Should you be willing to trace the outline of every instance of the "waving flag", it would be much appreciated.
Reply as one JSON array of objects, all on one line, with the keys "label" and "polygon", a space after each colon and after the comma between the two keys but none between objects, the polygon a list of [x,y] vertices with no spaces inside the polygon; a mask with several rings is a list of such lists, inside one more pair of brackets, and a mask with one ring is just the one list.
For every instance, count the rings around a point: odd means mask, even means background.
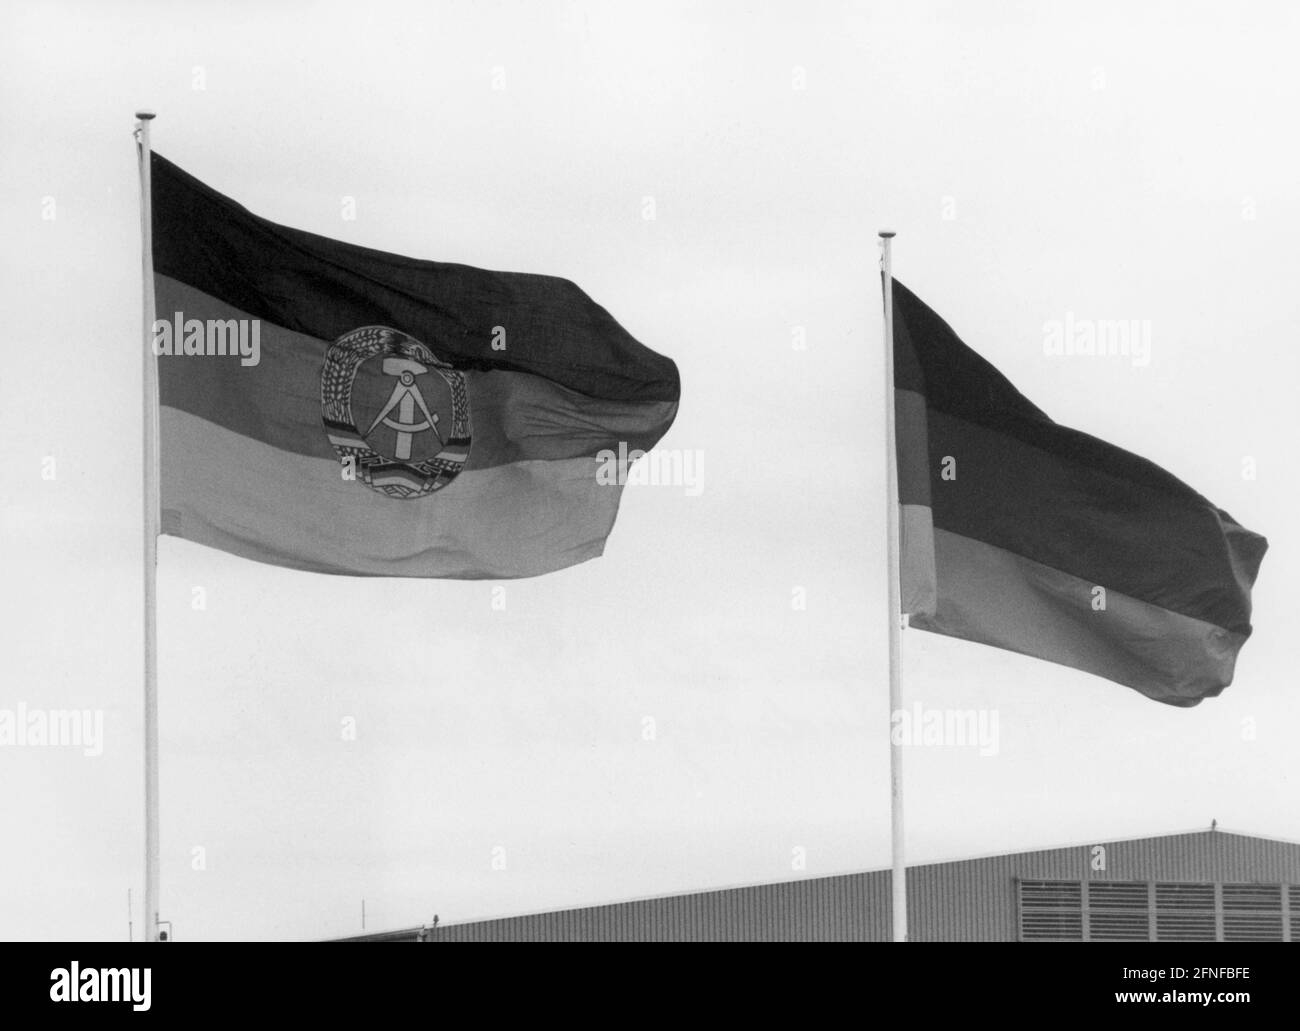
[{"label": "waving flag", "polygon": [[943,320],[896,279],[893,283],[895,397],[901,544],[902,605],[914,627],[1011,650],[1096,674],[1171,705],[1190,706],[1230,685],[1238,652],[1250,634],[1251,590],[1268,543],[1155,464],[1086,434],[1059,426],[1015,389],[1004,376],[962,342]]},{"label": "waving flag", "polygon": [[152,157],[152,237],[155,298],[154,351],[158,354],[162,531],[263,562],[318,572],[379,576],[493,578],[537,575],[599,556],[614,522],[626,475],[600,475],[611,456],[648,451],[671,426],[680,396],[675,363],[637,342],[608,313],[567,280],[400,257],[277,225],[253,215],[155,153]]}]

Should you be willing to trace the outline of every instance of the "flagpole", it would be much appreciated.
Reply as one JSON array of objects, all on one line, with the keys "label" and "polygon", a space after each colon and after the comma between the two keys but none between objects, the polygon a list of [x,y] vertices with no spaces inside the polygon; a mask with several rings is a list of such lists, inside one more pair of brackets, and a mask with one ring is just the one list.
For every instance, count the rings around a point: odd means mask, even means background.
[{"label": "flagpole", "polygon": [[159,806],[159,769],[157,675],[157,545],[160,517],[158,438],[157,368],[152,349],[152,330],[155,314],[151,219],[151,157],[150,124],[155,115],[149,111],[137,111],[136,135],[140,165],[143,292],[143,398],[144,654],[145,889],[144,941],[159,941],[159,907],[160,859]]},{"label": "flagpole", "polygon": [[902,743],[895,740],[893,717],[902,710],[901,671],[901,644],[902,632],[899,513],[895,416],[894,350],[892,290],[892,240],[896,233],[883,229],[878,233],[881,240],[884,305],[884,336],[887,506],[889,657],[890,757],[892,927],[894,941],[907,941],[907,905],[902,782]]}]

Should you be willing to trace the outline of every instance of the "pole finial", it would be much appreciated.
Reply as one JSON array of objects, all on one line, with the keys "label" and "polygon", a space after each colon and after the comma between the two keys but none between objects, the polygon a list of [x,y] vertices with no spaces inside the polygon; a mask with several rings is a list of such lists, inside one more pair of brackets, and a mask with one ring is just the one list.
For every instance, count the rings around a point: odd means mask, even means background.
[{"label": "pole finial", "polygon": [[152,110],[146,109],[142,109],[135,113],[136,118],[145,121],[154,119],[157,115]]},{"label": "pole finial", "polygon": [[878,232],[878,234],[881,238],[888,239],[896,236],[896,232],[892,230],[884,229]]}]

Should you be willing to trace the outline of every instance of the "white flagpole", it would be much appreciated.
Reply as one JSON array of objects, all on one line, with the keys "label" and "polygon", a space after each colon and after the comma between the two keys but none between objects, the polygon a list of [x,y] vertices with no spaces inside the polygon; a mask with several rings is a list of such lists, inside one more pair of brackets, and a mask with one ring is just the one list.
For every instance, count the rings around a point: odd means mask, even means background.
[{"label": "white flagpole", "polygon": [[907,941],[906,872],[904,854],[904,820],[902,782],[902,745],[894,740],[893,716],[902,710],[901,679],[901,642],[902,632],[899,512],[895,416],[894,348],[892,290],[892,238],[896,235],[893,231],[883,230],[878,233],[881,240],[884,305],[885,394],[887,493],[889,644],[890,768],[891,779],[892,923],[894,941]]},{"label": "white flagpole", "polygon": [[151,158],[150,125],[154,112],[138,111],[136,134],[140,164],[143,274],[143,454],[144,508],[144,751],[145,795],[145,941],[159,941],[159,906],[160,858],[159,808],[159,764],[157,685],[157,540],[159,533],[160,511],[158,445],[158,400],[157,369],[152,347],[155,312],[151,211]]}]

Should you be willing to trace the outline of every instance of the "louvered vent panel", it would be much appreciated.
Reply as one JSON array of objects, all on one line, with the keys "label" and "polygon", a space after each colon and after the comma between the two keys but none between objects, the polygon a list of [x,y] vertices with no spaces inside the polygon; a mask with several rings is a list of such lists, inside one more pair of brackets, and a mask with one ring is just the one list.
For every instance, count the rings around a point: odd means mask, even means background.
[{"label": "louvered vent panel", "polygon": [[1205,909],[1213,911],[1215,905],[1213,884],[1197,883],[1161,883],[1156,885],[1156,902],[1158,910],[1177,909]]},{"label": "louvered vent panel", "polygon": [[1256,941],[1283,941],[1282,914],[1224,912],[1224,940],[1229,942]]},{"label": "louvered vent panel", "polygon": [[1222,889],[1224,914],[1224,941],[1283,941],[1282,902],[1282,885],[1270,884],[1224,884]]},{"label": "louvered vent panel", "polygon": [[1097,882],[1088,883],[1089,938],[1093,940],[1114,941],[1149,940],[1148,887],[1146,882]]},{"label": "louvered vent panel", "polygon": [[1215,890],[1214,884],[1194,883],[1157,883],[1156,888],[1156,936],[1158,941],[1216,941]]},{"label": "louvered vent panel", "polygon": [[1094,881],[1088,884],[1089,908],[1099,908],[1146,909],[1148,901],[1148,886],[1146,882],[1108,882]]},{"label": "louvered vent panel", "polygon": [[1255,910],[1280,910],[1281,896],[1281,886],[1265,884],[1224,884],[1222,889],[1223,893],[1223,904],[1225,911],[1238,909]]},{"label": "louvered vent panel", "polygon": [[1157,941],[1172,942],[1199,942],[1216,940],[1216,923],[1213,911],[1206,913],[1183,912],[1177,913],[1157,912]]},{"label": "louvered vent panel", "polygon": [[1065,940],[1078,941],[1083,939],[1082,889],[1080,882],[1054,881],[1023,881],[1020,886],[1021,896],[1021,940],[1032,941]]},{"label": "louvered vent panel", "polygon": [[1145,908],[1139,913],[1112,912],[1095,910],[1090,913],[1090,939],[1100,941],[1149,941],[1149,918]]},{"label": "louvered vent panel", "polygon": [[1082,888],[1080,882],[1060,881],[1022,881],[1021,885],[1022,899],[1025,904],[1038,908],[1067,906],[1080,907],[1082,898]]}]

